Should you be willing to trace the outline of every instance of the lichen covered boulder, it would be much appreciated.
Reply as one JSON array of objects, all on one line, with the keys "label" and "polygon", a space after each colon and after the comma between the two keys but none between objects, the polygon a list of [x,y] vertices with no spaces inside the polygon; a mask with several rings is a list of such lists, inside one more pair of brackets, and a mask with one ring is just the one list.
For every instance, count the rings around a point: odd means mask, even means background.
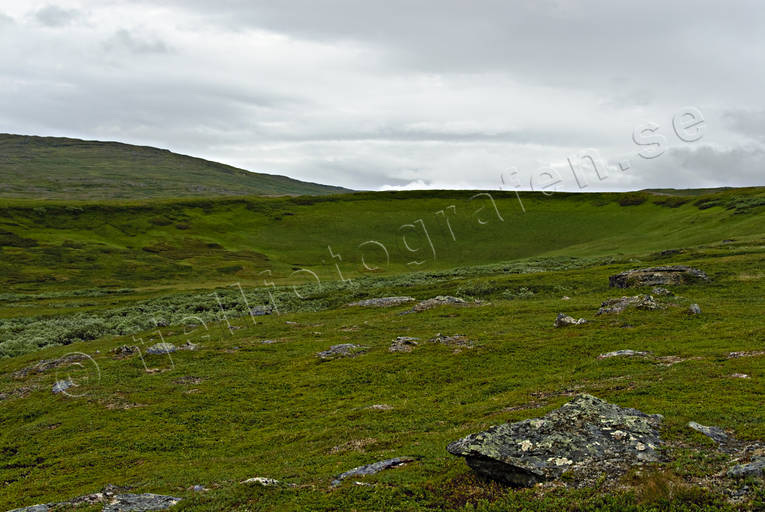
[{"label": "lichen covered boulder", "polygon": [[365,352],[366,352],[367,347],[349,343],[330,346],[327,350],[316,353],[318,358],[323,361],[327,361],[340,358],[349,357],[354,357]]},{"label": "lichen covered boulder", "polygon": [[553,324],[555,328],[567,327],[576,325],[580,325],[586,323],[586,320],[583,318],[576,319],[570,316],[563,313],[559,313],[556,318]]},{"label": "lichen covered boulder", "polygon": [[614,313],[620,313],[630,307],[634,307],[635,309],[652,311],[654,310],[661,309],[661,307],[652,296],[647,294],[645,295],[638,295],[630,297],[626,296],[608,299],[602,303],[597,313],[598,315]]},{"label": "lichen covered boulder", "polygon": [[557,479],[567,472],[571,474],[570,482],[591,483],[602,475],[612,478],[622,474],[630,466],[659,460],[658,448],[662,442],[658,430],[662,419],[661,415],[649,415],[634,409],[620,407],[584,393],[568,403],[540,418],[494,426],[485,431],[469,435],[448,445],[446,450],[453,455],[464,457],[468,465],[481,476],[519,487],[531,486],[537,483]]},{"label": "lichen covered boulder", "polygon": [[622,288],[650,286],[685,284],[690,284],[702,281],[707,281],[708,277],[703,271],[682,265],[675,265],[673,266],[664,266],[629,270],[609,277],[609,285],[612,287]]}]

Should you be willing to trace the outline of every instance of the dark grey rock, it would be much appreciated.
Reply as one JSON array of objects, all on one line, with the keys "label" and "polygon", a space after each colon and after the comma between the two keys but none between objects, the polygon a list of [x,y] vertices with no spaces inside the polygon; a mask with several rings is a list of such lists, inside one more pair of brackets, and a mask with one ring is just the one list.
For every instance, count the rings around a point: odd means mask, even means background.
[{"label": "dark grey rock", "polygon": [[682,265],[676,265],[672,266],[664,266],[629,270],[609,277],[609,285],[612,287],[623,288],[649,286],[684,284],[689,284],[708,280],[708,276],[703,271]]},{"label": "dark grey rock", "polygon": [[637,309],[646,310],[654,310],[661,309],[661,307],[654,299],[651,295],[638,295],[630,297],[626,296],[609,299],[603,302],[597,313],[597,315],[615,313],[620,313],[629,307],[633,307]]},{"label": "dark grey rock", "polygon": [[436,297],[422,301],[412,307],[412,312],[421,312],[440,306],[448,305],[457,306],[463,306],[469,304],[468,302],[461,298],[452,296],[436,296]]},{"label": "dark grey rock", "polygon": [[570,316],[563,313],[559,313],[556,318],[553,326],[557,328],[583,324],[586,323],[586,320],[582,318],[578,319],[578,320]]},{"label": "dark grey rock", "polygon": [[428,340],[428,341],[432,343],[436,343],[449,346],[460,347],[472,348],[474,345],[473,341],[469,339],[466,335],[461,334],[449,335],[444,335],[439,332],[436,336]]},{"label": "dark grey rock", "polygon": [[701,309],[700,309],[699,305],[694,303],[689,306],[689,313],[695,315],[697,315],[701,313]]},{"label": "dark grey rock", "polygon": [[388,307],[395,306],[416,300],[415,298],[407,296],[394,296],[392,297],[387,297],[367,299],[348,304],[348,306],[373,307]]},{"label": "dark grey rock", "polygon": [[729,469],[727,473],[728,476],[734,478],[761,477],[765,476],[765,457],[754,457],[750,463],[737,465]]},{"label": "dark grey rock", "polygon": [[688,423],[688,427],[708,437],[719,444],[723,444],[729,442],[730,440],[729,436],[721,429],[719,427],[702,425],[698,423],[692,421]]},{"label": "dark grey rock", "polygon": [[652,293],[653,295],[664,296],[671,296],[675,295],[669,290],[665,288],[661,287],[656,287],[652,289]]},{"label": "dark grey rock", "polygon": [[345,472],[338,476],[332,483],[333,486],[337,486],[345,479],[351,477],[355,477],[375,474],[379,472],[387,469],[401,466],[413,460],[413,459],[398,457],[366,465],[360,466]]},{"label": "dark grey rock", "polygon": [[417,347],[419,338],[403,336],[400,336],[394,339],[389,349],[390,352],[411,352],[416,345]]},{"label": "dark grey rock", "polygon": [[273,312],[273,306],[256,306],[250,309],[250,314],[253,316],[262,316],[271,315]]},{"label": "dark grey rock", "polygon": [[447,447],[448,453],[465,458],[468,465],[480,475],[512,485],[521,487],[559,478],[565,472],[569,472],[578,482],[591,482],[605,474],[607,478],[615,478],[631,466],[659,460],[658,448],[661,442],[658,430],[662,417],[658,415],[648,415],[634,409],[621,407],[585,394],[540,418],[495,426],[451,443]]},{"label": "dark grey rock", "polygon": [[345,357],[353,357],[365,352],[367,347],[346,343],[347,344],[342,344],[330,346],[330,348],[324,351],[317,353],[318,357],[323,360],[330,360]]},{"label": "dark grey rock", "polygon": [[129,356],[134,354],[139,351],[139,347],[135,346],[125,345],[121,345],[121,346],[114,348],[111,352],[119,356]]},{"label": "dark grey rock", "polygon": [[107,505],[103,508],[103,512],[144,512],[164,510],[169,508],[181,501],[181,498],[145,493],[147,494],[120,494],[113,497]]},{"label": "dark grey rock", "polygon": [[158,355],[164,354],[168,354],[176,351],[177,347],[171,343],[166,342],[162,342],[151,346],[146,351],[147,354]]},{"label": "dark grey rock", "polygon": [[63,509],[67,510],[81,506],[90,505],[104,504],[102,512],[146,512],[164,510],[169,508],[180,502],[182,498],[152,494],[118,494],[125,490],[111,485],[107,485],[102,492],[81,496],[67,501],[33,506],[16,509],[9,512],[45,512]]}]

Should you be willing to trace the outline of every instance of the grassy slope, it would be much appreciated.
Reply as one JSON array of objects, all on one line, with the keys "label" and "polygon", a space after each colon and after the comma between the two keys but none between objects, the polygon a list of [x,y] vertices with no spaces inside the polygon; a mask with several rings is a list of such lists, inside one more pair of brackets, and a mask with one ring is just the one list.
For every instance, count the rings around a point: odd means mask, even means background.
[{"label": "grassy slope", "polygon": [[[765,438],[761,404],[765,391],[762,358],[725,359],[729,351],[762,349],[765,334],[760,313],[765,309],[762,241],[759,246],[740,245],[719,256],[716,249],[670,260],[704,268],[713,279],[709,284],[676,288],[678,307],[658,312],[628,312],[618,316],[593,316],[601,300],[616,293],[607,287],[607,276],[626,267],[622,264],[554,272],[509,275],[496,272],[467,279],[443,279],[385,290],[425,298],[440,293],[472,293],[493,303],[475,308],[440,308],[420,314],[400,315],[405,306],[388,310],[347,308],[326,312],[260,316],[254,327],[247,316],[233,320],[233,334],[216,324],[184,336],[177,327],[160,329],[164,338],[179,345],[189,339],[202,344],[200,351],[146,357],[147,366],[164,370],[147,374],[139,357],[116,359],[109,350],[132,339],[113,338],[51,349],[3,362],[2,390],[22,390],[28,397],[6,399],[0,412],[0,444],[6,461],[0,470],[0,503],[9,507],[94,492],[107,483],[129,484],[143,491],[172,493],[187,498],[179,510],[432,510],[491,500],[484,510],[530,509],[549,510],[599,504],[606,510],[629,510],[630,505],[659,506],[670,498],[678,510],[696,510],[695,505],[721,503],[720,499],[687,486],[697,478],[724,469],[728,459],[713,450],[707,440],[684,427],[689,419],[733,429],[741,439]],[[620,404],[664,415],[668,461],[657,476],[633,476],[626,495],[602,496],[598,492],[550,491],[542,500],[532,491],[514,491],[476,480],[463,462],[443,450],[448,441],[492,424],[542,415],[578,392],[588,392]],[[77,391],[89,393],[81,398],[56,397],[48,391],[58,375],[53,371],[16,380],[9,373],[43,358],[50,358],[79,350],[92,355],[102,371],[100,382],[88,362],[84,368],[91,380]],[[376,487],[356,487],[351,482],[331,491],[329,480],[346,469],[394,456],[419,456],[418,462],[365,479]],[[438,332],[467,334],[480,346],[455,355],[450,347],[425,343],[409,354],[392,354],[386,350],[394,336],[407,335],[428,339]],[[596,360],[599,353],[625,348],[651,351],[658,356],[678,356],[687,360],[667,367],[642,359]],[[368,355],[319,364],[314,353],[340,341],[370,346]],[[295,488],[265,489],[237,484],[251,476],[269,476],[299,485]],[[587,325],[573,329],[552,329],[552,320],[559,310],[591,319]],[[689,302],[700,303],[703,314],[692,318],[683,311]],[[536,292],[526,299],[505,300],[523,287]],[[214,490],[198,496],[186,489],[198,483]],[[140,336],[147,344],[160,340],[156,330]],[[390,412],[366,409],[371,404],[392,404]],[[736,372],[750,374],[749,381],[729,377]],[[277,339],[280,343],[262,346],[261,339]]]},{"label": "grassy slope", "polygon": [[[263,290],[261,270],[272,269],[279,282],[290,283],[292,268],[311,267],[324,279],[323,310],[258,317],[257,326],[247,316],[230,319],[240,329],[230,332],[217,322],[186,336],[175,326],[138,335],[148,345],[163,337],[179,345],[188,339],[201,343],[200,351],[145,358],[148,366],[167,370],[148,374],[139,358],[117,359],[108,350],[133,339],[112,336],[1,361],[0,392],[9,393],[0,412],[0,448],[6,460],[0,468],[0,506],[28,505],[95,491],[107,483],[128,484],[141,491],[173,493],[187,498],[178,510],[406,510],[459,509],[468,502],[483,510],[559,510],[576,506],[617,510],[674,504],[678,509],[720,505],[720,498],[686,485],[723,468],[727,460],[683,425],[689,420],[731,428],[743,439],[765,438],[763,358],[725,359],[729,351],[762,349],[765,339],[761,315],[765,307],[765,224],[760,190],[718,192],[697,204],[644,195],[586,195],[524,196],[525,215],[512,194],[496,199],[503,222],[483,211],[478,224],[468,192],[365,194],[342,197],[116,204],[7,203],[0,228],[15,246],[3,246],[4,316],[103,310],[147,296],[240,283]],[[532,491],[514,491],[475,480],[463,462],[445,454],[445,443],[491,424],[537,416],[563,403],[575,392],[589,392],[623,405],[665,415],[668,459],[657,477],[635,476],[626,494],[604,495],[594,491],[550,491],[541,499]],[[600,301],[619,293],[607,288],[607,275],[637,265],[685,263],[707,270],[711,283],[677,289],[679,307],[657,312],[628,312],[615,317],[594,317]],[[92,372],[83,398],[54,397],[49,390],[58,375],[53,371],[16,380],[11,371],[73,351],[92,354],[102,373],[99,381]],[[443,293],[477,297],[493,303],[479,308],[441,308],[420,314],[398,315],[406,307],[368,310],[336,307],[352,298],[403,293],[423,298]],[[343,486],[331,491],[327,483],[342,470],[394,456],[419,456],[419,462],[366,479],[376,487]],[[467,334],[480,346],[455,355],[449,347],[424,343],[409,355],[386,352],[391,339],[403,334],[429,339],[438,332]],[[409,254],[401,244],[399,226],[422,218],[438,253]],[[391,265],[383,272],[366,273],[359,263],[359,243],[374,238],[390,247]],[[643,359],[596,360],[598,353],[625,348],[653,351],[657,356],[680,356],[686,361],[665,367]],[[358,358],[319,364],[313,354],[341,341],[369,345],[369,353]],[[361,285],[329,287],[334,275],[326,245],[343,254],[343,270]],[[238,485],[239,480],[259,474],[298,484],[298,488],[264,489]],[[592,320],[580,328],[558,331],[550,326],[560,310]],[[438,274],[437,269],[494,263],[527,257],[545,257],[548,263],[502,264]],[[436,211],[455,204],[454,241]],[[132,290],[103,296],[77,291],[107,284]],[[410,259],[422,254],[424,273],[405,275]],[[703,314],[692,318],[683,312],[690,302],[700,303]],[[200,496],[186,490],[199,483],[214,490]],[[380,402],[394,406],[390,412],[365,409]],[[662,256],[658,251],[682,247],[687,252]],[[751,380],[730,378],[736,372],[750,374]],[[533,272],[546,264],[561,270]],[[280,343],[263,346],[261,339],[277,339]]]},{"label": "grassy slope", "polygon": [[0,134],[0,197],[77,200],[84,199],[143,198],[236,195],[278,195],[323,194],[343,192],[342,188],[298,181],[284,176],[249,172],[219,163],[172,153],[166,150],[111,142],[84,141],[77,139]]},{"label": "grassy slope", "polygon": [[[0,244],[2,251],[0,282],[6,290],[33,292],[40,290],[69,290],[97,286],[145,288],[261,283],[263,270],[271,270],[276,282],[290,282],[296,269],[309,268],[325,281],[339,278],[334,263],[340,263],[345,277],[369,274],[386,275],[415,270],[433,270],[543,256],[617,256],[761,235],[765,188],[710,195],[704,204],[720,204],[704,210],[692,202],[667,205],[647,194],[638,196],[642,204],[622,206],[623,198],[620,194],[523,195],[524,214],[514,194],[494,193],[502,221],[495,215],[491,203],[468,192],[365,193],[317,198],[249,198],[128,203],[64,203],[8,201],[0,204]],[[388,265],[379,246],[361,244],[374,239],[385,245],[391,258]],[[443,216],[435,213],[446,208],[454,239]],[[380,267],[372,273],[362,266],[362,255],[370,267]],[[342,262],[332,258],[327,246],[342,257]],[[409,252],[402,241],[405,233],[409,246],[417,251]],[[432,251],[421,225],[426,228],[433,247]],[[412,223],[415,229],[400,227]]]}]

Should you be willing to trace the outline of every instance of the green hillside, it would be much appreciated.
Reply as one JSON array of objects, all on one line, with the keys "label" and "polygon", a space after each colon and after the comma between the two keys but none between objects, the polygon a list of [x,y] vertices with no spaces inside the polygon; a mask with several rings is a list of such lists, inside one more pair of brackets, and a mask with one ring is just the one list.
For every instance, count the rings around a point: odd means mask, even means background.
[{"label": "green hillside", "polygon": [[77,139],[0,134],[0,197],[11,198],[56,199],[72,200],[164,198],[203,196],[280,195],[313,195],[346,192],[343,188],[303,182],[283,176],[251,172],[214,162],[177,154],[161,149],[111,142],[86,141]]}]

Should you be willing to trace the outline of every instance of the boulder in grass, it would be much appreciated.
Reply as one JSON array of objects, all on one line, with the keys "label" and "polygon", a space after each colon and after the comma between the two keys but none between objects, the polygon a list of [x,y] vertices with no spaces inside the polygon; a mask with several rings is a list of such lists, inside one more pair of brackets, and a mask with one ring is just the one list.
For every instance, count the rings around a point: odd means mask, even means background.
[{"label": "boulder in grass", "polygon": [[151,346],[146,351],[147,354],[157,355],[168,354],[176,351],[178,349],[174,344],[166,342],[162,342]]},{"label": "boulder in grass", "polygon": [[642,351],[637,351],[629,349],[624,349],[610,352],[598,355],[598,359],[606,359],[616,357],[621,357],[648,356],[650,352]]},{"label": "boulder in grass", "polygon": [[409,462],[412,462],[414,459],[398,457],[396,458],[390,459],[378,462],[357,467],[343,473],[337,477],[332,483],[333,486],[337,486],[345,479],[351,477],[356,477],[375,474],[381,471],[392,468],[401,466]]},{"label": "boulder in grass", "polygon": [[317,353],[317,357],[325,361],[347,357],[353,357],[366,351],[367,347],[365,347],[349,343],[341,344],[330,346],[327,350]]},{"label": "boulder in grass", "polygon": [[556,318],[554,322],[554,327],[558,328],[563,327],[578,325],[586,323],[586,320],[582,318],[578,319],[578,320],[570,316],[563,313],[559,313]]},{"label": "boulder in grass", "polygon": [[740,464],[733,467],[728,470],[727,475],[732,478],[740,478],[759,477],[761,478],[765,476],[765,457],[755,457],[751,462],[744,464]]},{"label": "boulder in grass", "polygon": [[400,336],[394,339],[389,349],[390,352],[411,352],[416,345],[417,347],[419,338],[403,336]]},{"label": "boulder in grass", "polygon": [[367,299],[348,304],[348,306],[355,307],[353,306],[368,307],[388,307],[395,306],[409,302],[414,301],[414,297],[404,296],[395,296],[391,297],[387,297]]},{"label": "boulder in grass", "polygon": [[559,479],[566,472],[574,483],[592,483],[604,475],[608,479],[616,479],[632,466],[658,461],[661,441],[659,431],[662,415],[649,415],[632,408],[624,408],[585,394],[542,417],[492,427],[453,442],[446,447],[452,455],[464,457],[468,465],[479,475],[517,487],[533,486],[537,483]]},{"label": "boulder in grass", "polygon": [[652,311],[662,308],[654,299],[651,295],[638,295],[630,297],[626,296],[616,298],[608,299],[602,303],[597,313],[597,315],[615,313],[620,313],[631,306],[636,309]]},{"label": "boulder in grass", "polygon": [[690,284],[708,280],[708,276],[703,271],[682,265],[675,265],[673,266],[664,266],[629,270],[609,277],[609,283],[610,287],[624,288],[650,286],[661,286],[681,284]]}]

